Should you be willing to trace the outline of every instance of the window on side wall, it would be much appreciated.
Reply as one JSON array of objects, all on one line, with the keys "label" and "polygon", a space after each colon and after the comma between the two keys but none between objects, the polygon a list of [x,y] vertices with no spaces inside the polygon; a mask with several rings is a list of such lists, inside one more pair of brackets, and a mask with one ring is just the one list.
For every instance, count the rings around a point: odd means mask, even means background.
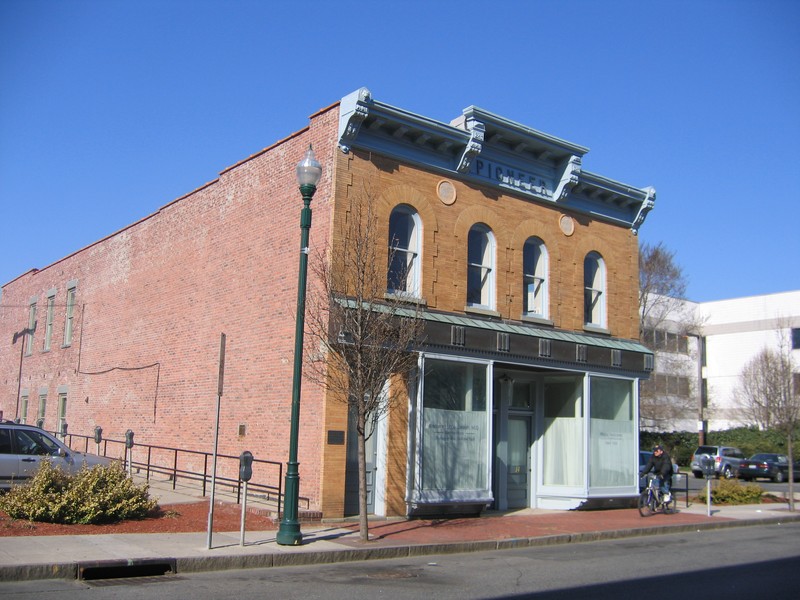
[{"label": "window on side wall", "polygon": [[420,297],[420,282],[421,226],[419,216],[413,208],[402,205],[395,208],[390,215],[389,226],[389,262],[387,274],[387,291],[390,293]]},{"label": "window on side wall", "polygon": [[35,301],[29,304],[29,317],[25,340],[26,346],[25,351],[25,355],[31,355],[33,351],[34,338],[34,334],[37,322],[37,305]]},{"label": "window on side wall", "polygon": [[54,319],[55,301],[55,295],[48,295],[47,299],[46,318],[45,332],[44,347],[44,351],[50,351],[51,346]]},{"label": "window on side wall", "polygon": [[58,425],[59,431],[63,431],[63,427],[66,423],[67,407],[67,393],[59,393],[58,398]]},{"label": "window on side wall", "polygon": [[46,393],[41,393],[39,397],[39,404],[37,418],[37,426],[41,426],[39,423],[40,421],[43,425],[46,415],[46,411],[47,397]]},{"label": "window on side wall", "polygon": [[467,306],[494,309],[494,278],[495,244],[494,237],[490,229],[482,224],[476,224],[471,229],[468,236]]},{"label": "window on side wall", "polygon": [[548,314],[548,287],[547,282],[548,264],[548,257],[546,249],[543,243],[540,239],[533,237],[527,240],[523,248],[523,315],[528,316],[547,318]]},{"label": "window on side wall", "polygon": [[27,423],[27,416],[29,400],[28,392],[24,392],[21,396],[20,414],[19,415],[20,423],[24,424]]},{"label": "window on side wall", "polygon": [[76,287],[70,287],[67,291],[67,297],[65,321],[64,341],[63,346],[71,346],[74,328],[74,310],[76,294]]},{"label": "window on side wall", "polygon": [[586,257],[584,263],[584,321],[585,325],[602,328],[606,327],[606,277],[604,261],[600,255],[595,252],[591,252]]}]

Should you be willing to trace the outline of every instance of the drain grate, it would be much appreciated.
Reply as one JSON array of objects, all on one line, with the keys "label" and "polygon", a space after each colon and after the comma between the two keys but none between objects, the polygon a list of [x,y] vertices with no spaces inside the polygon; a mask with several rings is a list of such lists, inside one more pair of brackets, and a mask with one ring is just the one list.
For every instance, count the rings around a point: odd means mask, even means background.
[{"label": "drain grate", "polygon": [[176,573],[176,559],[130,559],[126,560],[112,560],[78,563],[78,580],[89,580],[129,578],[148,578]]}]

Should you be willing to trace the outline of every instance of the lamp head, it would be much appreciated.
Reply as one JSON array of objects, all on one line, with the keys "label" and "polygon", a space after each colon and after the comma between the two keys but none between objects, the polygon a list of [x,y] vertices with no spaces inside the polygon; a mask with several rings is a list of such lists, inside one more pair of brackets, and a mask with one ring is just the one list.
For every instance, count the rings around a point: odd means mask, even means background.
[{"label": "lamp head", "polygon": [[311,144],[306,152],[302,160],[297,164],[296,169],[297,178],[299,186],[308,185],[316,186],[320,179],[322,174],[322,166],[316,159]]}]

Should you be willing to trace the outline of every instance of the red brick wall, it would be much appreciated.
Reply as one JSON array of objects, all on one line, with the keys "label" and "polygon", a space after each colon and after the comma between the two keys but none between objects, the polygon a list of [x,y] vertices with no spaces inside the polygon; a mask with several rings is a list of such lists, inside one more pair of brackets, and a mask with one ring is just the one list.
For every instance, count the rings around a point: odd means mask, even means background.
[{"label": "red brick wall", "polygon": [[[258,459],[287,460],[302,203],[293,169],[311,142],[325,171],[312,204],[311,247],[324,244],[329,231],[331,186],[338,120],[338,105],[314,114],[309,127],[222,172],[218,179],[173,202],[135,224],[37,272],[25,274],[4,287],[0,317],[0,406],[7,418],[15,418],[20,347],[9,343],[14,333],[27,325],[27,303],[31,297],[39,297],[39,323],[33,356],[23,358],[21,387],[31,389],[29,422],[34,422],[39,387],[49,389],[46,429],[56,429],[57,386],[69,386],[67,420],[70,432],[91,435],[96,424],[102,426],[105,437],[123,439],[125,430],[134,429],[136,442],[212,451],[221,332],[227,336],[224,388],[221,404],[219,452],[234,455],[249,449]],[[321,450],[324,427],[321,391],[308,383],[302,389],[299,447],[301,494],[319,505]],[[72,346],[62,350],[67,280],[77,280],[75,332]],[[57,306],[52,351],[42,352],[46,291],[57,288]],[[239,424],[246,425],[246,436],[238,436]]]}]

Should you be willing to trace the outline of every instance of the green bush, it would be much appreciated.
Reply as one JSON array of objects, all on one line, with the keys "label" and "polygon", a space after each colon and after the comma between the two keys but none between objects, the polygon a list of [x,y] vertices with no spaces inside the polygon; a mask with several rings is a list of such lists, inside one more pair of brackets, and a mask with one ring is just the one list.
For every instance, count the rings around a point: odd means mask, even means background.
[{"label": "green bush", "polygon": [[143,518],[157,507],[157,501],[149,498],[147,485],[137,485],[128,477],[120,463],[116,461],[106,467],[83,468],[76,475],[71,476],[56,468],[48,461],[42,461],[40,468],[31,480],[25,485],[13,488],[0,498],[0,509],[13,518],[35,521],[65,524],[91,524],[112,523],[127,519]]},{"label": "green bush", "polygon": [[[744,484],[735,479],[720,479],[711,488],[711,503],[719,505],[729,505],[760,504],[764,490],[760,485],[753,483],[748,483]],[[708,501],[707,491],[704,490],[702,494],[698,499],[705,503]]]}]

